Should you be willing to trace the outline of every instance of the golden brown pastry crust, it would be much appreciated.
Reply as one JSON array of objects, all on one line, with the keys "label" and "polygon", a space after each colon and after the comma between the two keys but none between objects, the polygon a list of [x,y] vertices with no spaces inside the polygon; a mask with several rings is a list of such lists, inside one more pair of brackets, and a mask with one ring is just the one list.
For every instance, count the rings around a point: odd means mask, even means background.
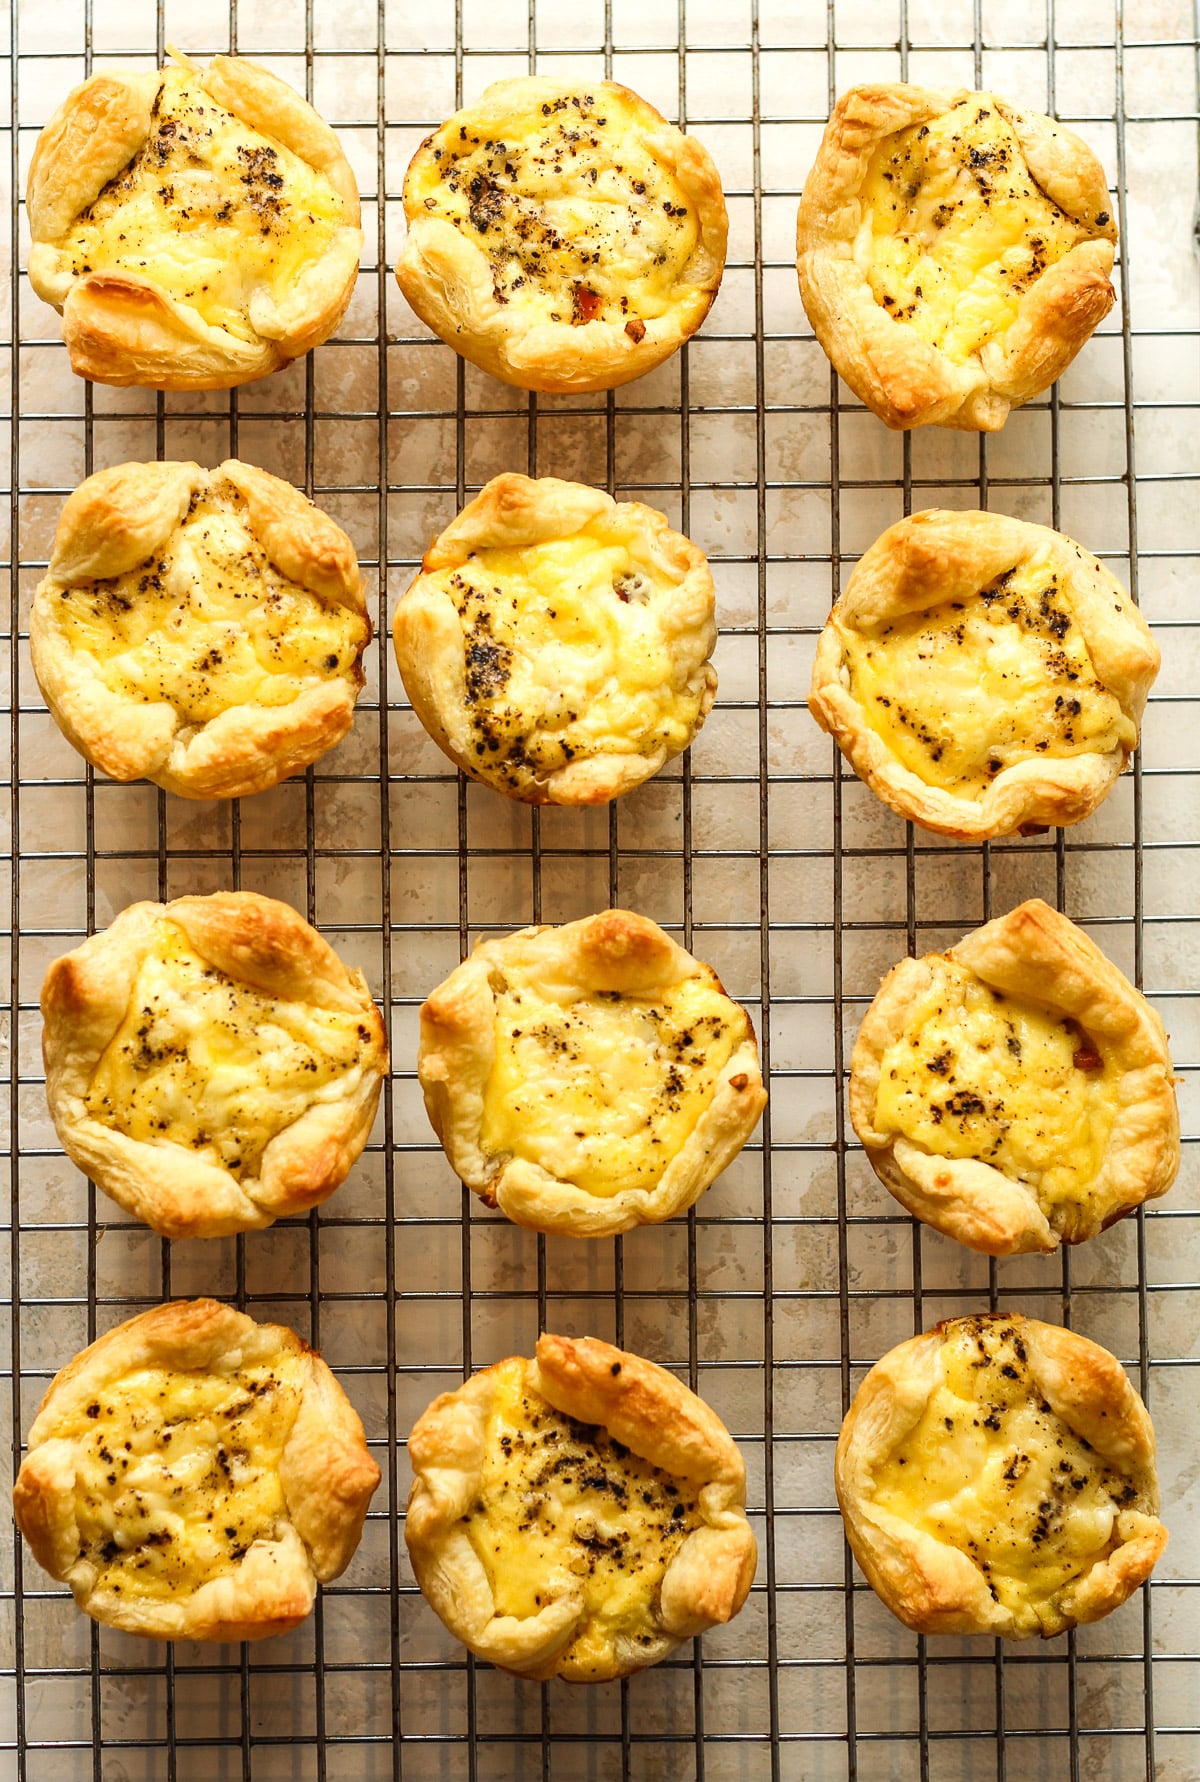
[{"label": "golden brown pastry crust", "polygon": [[[163,1303],[110,1330],[55,1375],[34,1422],[13,1495],[15,1518],[40,1565],[56,1579],[69,1583],[78,1606],[96,1620],[143,1637],[208,1641],[254,1640],[290,1630],[311,1612],[317,1585],[342,1574],[358,1546],[366,1511],[381,1474],[366,1446],[361,1421],[323,1360],[286,1326],[264,1325],[212,1299]],[[240,1369],[261,1368],[287,1380],[292,1406],[277,1469],[285,1508],[270,1538],[259,1537],[216,1576],[197,1570],[168,1597],[138,1596],[129,1582],[106,1581],[104,1556],[86,1549],[77,1520],[77,1489],[84,1489],[88,1406],[147,1369],[229,1380],[231,1391]],[[162,1448],[152,1480],[142,1471],[138,1516],[153,1522],[149,1545],[169,1545],[176,1509],[168,1487],[169,1451]],[[138,1537],[123,1526],[118,1507],[112,1545],[126,1550]],[[239,1462],[254,1469],[254,1454]]]},{"label": "golden brown pastry crust", "polygon": [[[584,87],[539,75],[494,82],[477,103],[458,112],[420,145],[403,184],[408,232],[396,271],[401,290],[419,317],[460,354],[509,385],[545,392],[586,392],[608,389],[647,373],[678,349],[701,325],[716,294],[724,268],[728,225],[719,173],[703,145],[674,127],[634,92],[608,81]],[[697,241],[662,299],[640,313],[636,301],[618,289],[617,250],[602,235],[611,225],[600,210],[600,251],[583,259],[574,246],[583,205],[594,218],[596,194],[621,210],[636,209],[629,245],[679,221],[680,210],[654,203],[643,181],[625,190],[621,144],[631,145],[667,176],[696,214]],[[487,189],[471,202],[483,227],[459,228],[446,213],[437,191],[450,157],[481,140],[497,146],[480,181]],[[548,152],[530,178],[512,161],[511,140],[534,120],[556,130],[560,113],[577,132],[558,161]],[[561,311],[549,312],[534,297],[541,265],[564,255],[578,275]],[[603,160],[590,187],[571,177],[581,132],[584,152],[599,145]],[[521,282],[501,290],[489,253],[504,259],[505,245],[521,260]],[[535,235],[546,242],[544,260],[525,252]],[[602,313],[611,271],[615,309],[611,318]],[[514,199],[527,199],[519,231]]]},{"label": "golden brown pastry crust", "polygon": [[[361,973],[345,966],[323,938],[286,904],[251,892],[222,892],[159,904],[137,903],[48,969],[41,996],[48,1105],[63,1149],[104,1192],[165,1237],[215,1236],[261,1227],[319,1204],[342,1183],[367,1141],[389,1064],[383,1022]],[[186,979],[173,986],[168,965],[165,988],[141,1038],[149,1055],[126,1062],[106,1056],[127,1025],[140,971],[174,933],[221,979],[293,1010],[299,1034],[316,1023],[311,1056],[321,1060],[321,1013],[335,1018],[348,1037],[348,1057],[315,1074],[311,1094],[290,1094],[282,1127],[258,1134],[258,1162],[238,1173],[220,1149],[224,1127],[232,1131],[239,1094],[267,1087],[281,1043],[270,1029],[269,1008],[258,1011],[269,1030],[239,1034],[234,1013],[226,1017],[236,1039],[233,1062],[205,1064],[204,1048],[221,1036],[204,1028],[199,1034],[200,1058],[193,1066],[190,1047],[198,1006]],[[215,1109],[208,1143],[137,1137],[121,1130],[122,1102],[163,1060],[159,1053],[179,1057],[185,1077],[195,1068],[201,1080],[182,1087],[177,1098],[194,1107],[197,1094]],[[111,1068],[113,1085],[110,1119],[101,1119],[88,1097],[103,1062]]]},{"label": "golden brown pastry crust", "polygon": [[[1069,609],[1101,686],[1112,695],[1135,734],[1162,657],[1144,619],[1113,575],[1078,543],[1051,529],[991,512],[928,510],[896,522],[875,541],[856,566],[818,641],[809,700],[811,715],[834,739],[859,776],[891,809],[934,832],[970,841],[1011,834],[1030,826],[1067,825],[1083,820],[1101,803],[1129,761],[1130,746],[1057,756],[1037,752],[1041,737],[1027,738],[1028,756],[1003,768],[976,799],[929,782],[899,760],[884,736],[872,727],[852,689],[847,653],[855,641],[879,638],[895,621],[959,601],[966,609],[998,576],[1036,566],[1056,578],[1056,598]],[[938,691],[930,672],[929,693]]]},{"label": "golden brown pastry crust", "polygon": [[[533,927],[500,939],[478,942],[472,954],[429,997],[422,1008],[418,1068],[427,1111],[454,1171],[470,1189],[519,1225],[584,1237],[608,1236],[673,1217],[691,1206],[745,1145],[766,1104],[754,1033],[746,1012],[727,997],[711,968],[697,961],[648,918],[623,910],[611,910],[559,927]],[[490,1151],[484,1142],[497,1052],[498,1000],[509,972],[528,971],[547,987],[551,1005],[570,1014],[572,999],[599,999],[616,1022],[627,999],[630,1044],[638,1042],[642,1009],[690,982],[733,1032],[733,1045],[681,1146],[647,1185],[631,1184],[607,1195],[590,1191],[570,1178],[572,1156],[580,1166],[586,1153],[588,1114],[565,1102],[568,1065],[555,1074],[554,1053],[537,1061],[549,1075],[538,1107],[548,1125],[561,1121],[560,1175],[535,1158]],[[643,1123],[638,1085],[622,1089],[622,1106],[637,1113],[654,1142],[656,1104],[647,1097],[648,1112]],[[706,1043],[697,1020],[685,1048],[693,1061],[702,1056]],[[570,1057],[570,1028],[563,1035],[563,1056]]]},{"label": "golden brown pastry crust", "polygon": [[[745,1470],[741,1455],[725,1427],[712,1410],[663,1368],[597,1339],[541,1335],[533,1362],[523,1362],[527,1387],[572,1420],[605,1431],[614,1441],[686,1485],[697,1497],[696,1522],[672,1556],[649,1609],[655,1634],[638,1642],[617,1626],[607,1630],[590,1628],[580,1593],[547,1580],[536,1614],[497,1616],[492,1584],[463,1526],[479,1495],[492,1411],[510,1361],[473,1375],[462,1387],[433,1401],[407,1439],[415,1475],[404,1529],[421,1592],[449,1629],[476,1655],[523,1676],[599,1682],[626,1675],[659,1661],[678,1644],[734,1617],[745,1601],[756,1569],[756,1544],[745,1515]],[[572,1661],[570,1646],[585,1634],[591,1634],[591,1660],[585,1668]]]},{"label": "golden brown pastry crust", "polygon": [[[867,1374],[842,1425],[835,1461],[835,1481],[847,1537],[867,1580],[888,1608],[913,1630],[927,1634],[985,1634],[1011,1638],[1048,1637],[1107,1615],[1144,1582],[1167,1544],[1167,1531],[1159,1520],[1154,1431],[1145,1407],[1117,1360],[1100,1346],[1068,1330],[1019,1315],[983,1315],[945,1322],[889,1351]],[[934,1393],[945,1380],[949,1357],[956,1343],[978,1345],[979,1404],[1040,1400],[1051,1416],[1090,1446],[1092,1470],[1106,1469],[1125,1484],[1112,1501],[1115,1511],[1109,1541],[1063,1585],[1018,1610],[998,1599],[986,1572],[965,1550],[968,1529],[958,1530],[963,1547],[941,1539],[878,1500],[878,1475],[917,1428]],[[1009,1455],[1001,1417],[989,1413],[1000,1432],[984,1439],[990,1455],[1007,1464],[1002,1476],[1018,1493],[1025,1454]],[[989,1397],[996,1365],[1008,1366],[1017,1383]],[[1053,1508],[1049,1520],[1071,1522],[1070,1481],[1055,1492],[1069,1500]],[[909,1487],[920,1503],[915,1461],[907,1469]],[[957,1440],[950,1430],[942,1446]]]},{"label": "golden brown pastry crust", "polygon": [[[845,383],[892,429],[933,424],[975,430],[998,430],[1011,410],[1031,400],[1059,378],[1115,301],[1110,279],[1117,235],[1103,169],[1082,139],[1043,114],[1021,110],[993,94],[886,83],[853,88],[838,99],[804,188],[797,221],[797,265],[803,304],[820,343]],[[910,126],[923,126],[965,100],[977,98],[991,106],[1011,127],[1038,190],[1089,235],[1038,274],[1021,296],[1012,325],[961,364],[880,305],[854,252],[864,215],[864,187],[873,154],[888,138]]]},{"label": "golden brown pastry crust", "polygon": [[[144,777],[184,798],[240,797],[267,789],[314,762],[348,734],[364,678],[360,659],[373,633],[353,545],[337,525],[290,484],[235,459],[210,472],[191,462],[127,463],[96,473],[75,490],[62,511],[48,571],[36,591],[29,625],[33,668],[52,714],[68,739],[92,764],[121,782]],[[337,640],[332,669],[321,651],[295,673],[296,695],[284,703],[237,702],[199,723],[170,698],[136,697],[110,685],[91,650],[77,645],[68,619],[70,592],[156,565],[181,544],[186,524],[197,501],[232,519],[266,558],[269,569],[328,609],[342,608],[356,620]],[[181,679],[194,679],[199,648],[205,686],[220,689],[231,644],[253,637],[250,648],[270,650],[270,637],[262,638],[262,621],[280,592],[265,579],[252,554],[219,570],[220,607],[205,600],[203,587],[184,569],[170,596],[176,607],[207,611],[202,640],[181,635],[172,659]],[[205,553],[203,526],[188,530],[189,549]]]},{"label": "golden brown pastry crust", "polygon": [[[970,933],[946,953],[901,961],[885,978],[858,1032],[851,1060],[849,1107],[854,1129],[878,1177],[912,1214],[971,1248],[996,1256],[1052,1250],[1089,1239],[1172,1186],[1180,1161],[1179,1119],[1166,1032],[1156,1011],[1081,929],[1036,898]],[[885,1054],[903,1035],[917,1005],[944,979],[947,961],[958,964],[999,994],[1018,998],[1078,1027],[1079,1068],[1095,1079],[1102,1070],[1112,1117],[1095,1177],[1081,1185],[1081,1196],[1040,1205],[1036,1185],[1005,1174],[985,1160],[934,1155],[905,1137],[876,1129],[877,1103]],[[936,1079],[929,1084],[944,1097],[948,1084]],[[1019,1064],[1007,1073],[1019,1082]]]},{"label": "golden brown pastry crust", "polygon": [[[152,137],[165,70],[149,73],[110,72],[94,75],[70,93],[41,133],[30,166],[26,204],[32,240],[28,275],[37,294],[60,310],[73,370],[90,381],[173,390],[227,388],[261,378],[314,348],[334,332],[354,292],[362,241],[357,183],[335,134],[300,95],[269,71],[243,58],[216,56],[205,71],[177,54],[173,66],[187,70],[213,102],[249,128],[289,150],[327,182],[344,206],[342,221],[317,260],[309,260],[280,295],[261,285],[246,293],[246,337],[205,321],[197,308],[133,268],[96,266],[77,275],[62,244],[109,182],[120,176]],[[235,205],[246,197],[235,185],[228,196]],[[164,209],[164,236],[176,225]]]},{"label": "golden brown pastry crust", "polygon": [[[691,743],[712,707],[718,678],[709,658],[716,642],[715,591],[705,555],[655,510],[638,503],[617,503],[603,492],[578,483],[506,473],[492,479],[431,544],[419,573],[397,606],[392,636],[405,689],[427,732],[464,772],[510,797],[535,804],[584,805],[608,802],[642,784]],[[472,579],[471,562],[485,552],[526,553],[516,564],[538,565],[538,548],[560,541],[592,546],[581,565],[562,568],[559,605],[550,611],[551,588],[531,594],[514,572],[490,558]],[[651,645],[667,667],[662,682],[652,688],[633,680],[643,664],[641,615],[653,613]],[[628,599],[600,570],[616,555],[647,588],[633,616]],[[445,580],[461,572],[472,591],[456,600]],[[566,710],[562,693],[564,680],[575,690]],[[513,656],[532,703],[524,704]],[[593,629],[588,603],[603,609]],[[588,586],[593,564],[604,585]],[[554,673],[538,672],[554,653]],[[517,647],[504,643],[512,629]]]}]

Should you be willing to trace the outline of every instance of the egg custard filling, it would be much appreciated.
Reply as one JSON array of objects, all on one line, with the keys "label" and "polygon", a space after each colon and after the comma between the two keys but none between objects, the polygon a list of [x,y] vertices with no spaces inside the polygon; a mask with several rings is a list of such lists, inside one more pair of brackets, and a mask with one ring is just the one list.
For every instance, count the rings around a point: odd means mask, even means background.
[{"label": "egg custard filling", "polygon": [[495,1057],[484,1092],[482,1151],[499,1160],[522,1159],[594,1196],[608,1198],[630,1187],[651,1188],[679,1153],[715,1094],[719,1075],[737,1047],[750,1036],[749,1018],[707,976],[695,975],[646,995],[565,990],[532,966],[513,966],[493,976]]},{"label": "egg custard filling", "polygon": [[[962,1319],[948,1326],[941,1353],[942,1375],[916,1425],[875,1470],[873,1502],[919,1530],[967,1555],[983,1575],[993,1599],[1016,1616],[1018,1633],[1037,1632],[1051,1598],[1118,1546],[1117,1517],[1139,1502],[1139,1488],[1112,1467],[1049,1406],[1031,1373],[1022,1336],[1002,1319]],[[1061,1624],[1051,1616],[1051,1632]]]},{"label": "egg custard filling", "polygon": [[254,1542],[278,1540],[288,1516],[279,1465],[304,1390],[302,1354],[227,1372],[183,1371],[165,1367],[145,1367],[105,1386],[93,1399],[79,1405],[55,1433],[72,1443],[75,1478],[74,1507],[81,1561],[96,1570],[96,1589],[132,1599],[168,1600],[233,1571]]},{"label": "egg custard filling", "polygon": [[879,1134],[903,1137],[929,1155],[951,1159],[977,1159],[1030,1188],[1048,1219],[1058,1205],[1082,1200],[1099,1171],[1113,1123],[1113,1068],[1075,1023],[994,989],[954,959],[939,959],[934,982],[909,1010],[903,1032],[882,1056],[874,1122]]},{"label": "egg custard filling", "polygon": [[185,1147],[239,1179],[256,1177],[268,1143],[313,1105],[344,1095],[347,1077],[373,1047],[373,1036],[360,1015],[307,1003],[283,1001],[225,975],[192,949],[179,925],[163,919],[136,973],[125,1018],[102,1054],[84,1100],[90,1117],[134,1140]]},{"label": "egg custard filling", "polygon": [[370,634],[366,616],[293,584],[276,568],[248,524],[244,500],[220,483],[208,492],[197,492],[180,527],[158,554],[127,574],[62,587],[51,604],[49,619],[69,649],[87,657],[95,674],[113,694],[148,704],[169,703],[183,728],[203,725],[238,706],[284,707],[317,684],[343,677],[359,686],[359,659]]},{"label": "egg custard filling", "polygon": [[75,275],[126,274],[143,279],[196,312],[203,322],[248,342],[260,333],[251,310],[255,293],[266,292],[272,305],[288,295],[302,271],[320,260],[339,229],[358,221],[328,179],[281,143],[257,131],[216,103],[190,69],[166,68],[152,111],[149,138],[121,173],[108,183],[57,245]]},{"label": "egg custard filling", "polygon": [[577,1631],[558,1660],[558,1674],[585,1681],[591,1674],[610,1675],[614,1635],[648,1648],[664,1637],[654,1607],[665,1571],[686,1537],[702,1521],[694,1490],[639,1457],[598,1427],[580,1424],[552,1407],[530,1384],[531,1363],[514,1357],[495,1370],[499,1380],[488,1419],[478,1500],[466,1519],[468,1535],[492,1586],[495,1616],[532,1617],[548,1604],[566,1598],[579,1599]]},{"label": "egg custard filling", "polygon": [[657,160],[643,139],[641,126],[618,91],[605,87],[599,97],[582,92],[528,103],[505,118],[502,135],[492,136],[466,112],[440,128],[417,155],[406,178],[405,203],[410,213],[419,208],[449,223],[485,256],[490,267],[494,300],[500,305],[517,304],[536,320],[581,325],[598,319],[624,326],[636,342],[644,336],[644,322],[661,317],[679,301],[675,290],[699,244],[700,229],[695,207],[670,168]]},{"label": "egg custard filling", "polygon": [[671,622],[677,586],[647,553],[635,552],[601,521],[568,536],[517,548],[481,549],[458,568],[426,573],[425,582],[450,597],[459,615],[465,644],[465,703],[470,727],[465,750],[487,777],[519,786],[521,772],[545,777],[574,761],[601,755],[676,755],[688,745],[700,714],[706,682],[696,675],[691,686],[677,661],[678,639]]},{"label": "egg custard filling", "polygon": [[842,631],[849,688],[869,725],[899,762],[925,784],[978,800],[1003,769],[1033,758],[1061,759],[1087,753],[1107,754],[1136,747],[1137,727],[1096,673],[1085,638],[1057,573],[1032,558],[999,576],[972,599],[941,604],[894,619],[869,631],[846,627]]},{"label": "egg custard filling", "polygon": [[[1016,131],[989,95],[973,94],[926,123],[909,126],[887,137],[871,158],[862,193],[863,217],[854,254],[878,304],[956,362],[964,363],[991,341],[1003,336],[1015,319],[1020,299],[1041,274],[1079,243],[1094,237],[1047,196],[1029,171]],[[1100,213],[1098,230],[1109,223],[1108,213]]]}]

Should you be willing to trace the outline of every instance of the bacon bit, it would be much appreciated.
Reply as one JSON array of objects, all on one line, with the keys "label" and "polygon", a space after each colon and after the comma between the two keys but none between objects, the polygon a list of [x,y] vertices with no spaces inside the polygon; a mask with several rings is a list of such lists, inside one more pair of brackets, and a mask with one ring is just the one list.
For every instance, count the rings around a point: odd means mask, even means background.
[{"label": "bacon bit", "polygon": [[1048,833],[1049,825],[1030,822],[1019,825],[1018,833],[1023,837],[1030,837]]},{"label": "bacon bit", "polygon": [[748,1086],[749,1080],[748,1074],[743,1072],[737,1074],[729,1079],[730,1086],[736,1091],[742,1091]]},{"label": "bacon bit", "polygon": [[1089,1045],[1084,1045],[1075,1050],[1073,1054],[1073,1063],[1076,1068],[1083,1071],[1095,1071],[1103,1068],[1103,1060],[1096,1049]]},{"label": "bacon bit", "polygon": [[639,344],[644,338],[646,331],[645,323],[639,318],[634,318],[626,322],[624,330],[627,335],[635,344]]},{"label": "bacon bit", "polygon": [[599,295],[586,286],[575,284],[573,292],[573,313],[572,320],[575,325],[585,324],[596,318],[602,306],[602,300]]}]

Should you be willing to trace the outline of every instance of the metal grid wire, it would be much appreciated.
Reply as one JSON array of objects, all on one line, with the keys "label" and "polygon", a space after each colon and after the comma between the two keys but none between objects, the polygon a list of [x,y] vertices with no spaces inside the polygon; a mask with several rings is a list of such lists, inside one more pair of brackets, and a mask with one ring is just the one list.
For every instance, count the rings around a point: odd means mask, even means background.
[{"label": "metal grid wire", "polygon": [[[1081,921],[1154,998],[1172,1029],[1190,1131],[1200,802],[1191,700],[1199,654],[1187,590],[1196,548],[1197,287],[1188,248],[1195,163],[1195,25],[1181,0],[1136,0],[1121,11],[1086,0],[384,0],[377,13],[341,0],[29,0],[10,23],[11,191],[19,194],[35,134],[67,88],[98,64],[232,50],[259,57],[305,91],[343,135],[365,194],[366,267],[341,336],[302,364],[225,398],[86,388],[71,376],[53,317],[16,278],[11,319],[11,901],[11,1417],[13,1465],[46,1380],[84,1341],[159,1298],[212,1291],[319,1343],[361,1411],[384,1475],[356,1562],[296,1634],[248,1649],[147,1645],[88,1624],[16,1544],[1,1560],[0,1773],[24,1779],[471,1779],[977,1779],[1197,1777],[1197,1470],[1190,1456],[1199,1209],[1190,1149],[1174,1195],[1072,1255],[990,1263],[915,1225],[884,1195],[848,1136],[841,1091],[850,1039],[883,970],[1038,892]],[[404,1434],[426,1401],[474,1368],[531,1345],[539,1327],[605,1335],[678,1369],[726,1418],[746,1453],[762,1564],[743,1616],[638,1679],[590,1691],[521,1683],[466,1657],[419,1599],[403,1550]],[[288,898],[364,969],[390,1021],[396,1075],[368,1153],[320,1212],[241,1239],[170,1245],[123,1218],[63,1161],[45,1112],[35,1003],[45,965],[131,900],[246,885]],[[242,804],[198,806],[92,777],[55,731],[29,671],[24,623],[62,499],[83,475],[121,459],[233,454],[292,478],[350,530],[375,597],[379,639],[353,736],[302,778]],[[790,242],[800,185],[836,91],[871,77],[993,85],[1074,123],[1110,168],[1122,241],[1122,302],[1062,384],[996,435],[888,435],[833,378],[797,303]],[[900,512],[935,504],[992,506],[1074,531],[1127,578],[1157,627],[1166,658],[1138,766],[1088,824],[1041,838],[978,848],[940,844],[895,821],[844,769],[802,709],[813,640],[848,565]],[[640,908],[676,931],[753,1008],[774,1098],[758,1138],[685,1220],[609,1243],[573,1244],[512,1229],[455,1184],[424,1122],[413,1072],[416,1006],[480,933],[582,914],[611,902]],[[832,1441],[857,1380],[886,1347],[943,1316],[986,1306],[1018,1308],[1092,1333],[1125,1359],[1157,1419],[1170,1549],[1151,1588],[1103,1623],[1038,1649],[911,1637],[878,1606],[845,1552],[831,1486]],[[722,617],[719,705],[689,757],[608,811],[529,811],[455,778],[403,703],[388,645],[387,614],[436,528],[490,475],[509,468],[578,477],[661,506],[711,554]],[[621,78],[704,137],[723,171],[732,219],[731,264],[708,327],[671,365],[605,398],[529,399],[476,374],[420,328],[394,289],[402,172],[419,137],[492,78],[529,69]],[[22,264],[24,212],[12,203],[11,264]]]}]

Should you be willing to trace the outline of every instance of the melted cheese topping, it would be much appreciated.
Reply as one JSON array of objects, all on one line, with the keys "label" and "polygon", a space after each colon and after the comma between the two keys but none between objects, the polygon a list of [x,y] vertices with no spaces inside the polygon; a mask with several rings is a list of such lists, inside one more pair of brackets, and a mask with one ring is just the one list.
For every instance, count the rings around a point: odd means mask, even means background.
[{"label": "melted cheese topping", "polygon": [[287,1358],[270,1367],[254,1364],[234,1373],[202,1373],[149,1367],[124,1377],[81,1408],[56,1434],[74,1441],[75,1507],[82,1559],[98,1569],[97,1587],[133,1599],[167,1600],[235,1569],[253,1542],[276,1539],[288,1514],[279,1474],[280,1459],[298,1408],[303,1383],[298,1359]]},{"label": "melted cheese topping", "polygon": [[374,1037],[360,1015],[275,999],[224,975],[191,949],[181,928],[162,920],[133,982],[127,1014],[99,1061],[85,1099],[89,1116],[137,1141],[183,1146],[239,1179],[255,1177],[265,1145],[313,1105],[344,1094],[347,1075],[359,1068]]},{"label": "melted cheese topping", "polygon": [[108,184],[59,244],[76,275],[130,273],[194,309],[207,325],[221,327],[243,341],[257,338],[247,315],[252,294],[263,289],[278,299],[287,295],[301,270],[319,260],[347,218],[345,202],[326,178],[277,141],[256,131],[215,103],[196,75],[179,68],[164,71],[147,141],[123,172]]},{"label": "melted cheese topping", "polygon": [[465,743],[481,777],[516,789],[576,761],[602,755],[675,755],[688,746],[700,713],[702,680],[690,687],[678,661],[678,640],[669,627],[676,586],[655,566],[599,525],[565,538],[516,549],[490,549],[471,556],[460,569],[432,572],[427,581],[454,601],[464,630],[465,700],[471,728]]},{"label": "melted cheese topping", "polygon": [[1019,1332],[1001,1319],[962,1319],[947,1327],[942,1353],[945,1376],[932,1395],[917,1425],[876,1470],[873,1501],[913,1526],[967,1555],[982,1572],[993,1598],[1013,1613],[1022,1631],[1037,1631],[1055,1593],[1107,1555],[1117,1543],[1115,1524],[1120,1511],[1139,1505],[1139,1488],[1112,1470],[1048,1405],[1032,1379]]},{"label": "melted cheese topping", "polygon": [[1028,1003],[993,990],[962,965],[950,959],[939,961],[935,982],[909,1012],[904,1031],[883,1056],[874,1120],[877,1132],[903,1136],[932,1156],[980,1160],[1033,1189],[1042,1212],[1054,1223],[1055,1210],[1083,1200],[1098,1172],[1113,1123],[1112,1074],[1101,1053],[1074,1025]]},{"label": "melted cheese topping", "polygon": [[443,126],[417,154],[405,182],[409,213],[418,206],[455,226],[489,261],[497,304],[516,303],[542,320],[579,325],[598,319],[621,324],[639,341],[644,333],[643,322],[665,314],[700,239],[696,210],[671,170],[655,159],[636,120],[619,94],[602,91],[599,102],[592,94],[578,94],[531,105],[507,119],[502,137],[491,137],[464,112]]},{"label": "melted cheese topping", "polygon": [[488,1422],[478,1503],[467,1519],[468,1536],[491,1581],[497,1616],[532,1617],[550,1602],[575,1594],[583,1600],[577,1633],[558,1659],[559,1673],[578,1680],[609,1673],[614,1635],[650,1648],[664,1638],[654,1607],[662,1577],[685,1537],[701,1521],[693,1490],[626,1449],[602,1428],[581,1425],[553,1408],[527,1384],[530,1364],[516,1357],[497,1368],[498,1388]]},{"label": "melted cheese topping", "polygon": [[[855,252],[879,304],[953,359],[963,363],[990,341],[1004,334],[1015,318],[1020,297],[1047,268],[1093,234],[1050,201],[1030,172],[1015,131],[986,96],[972,95],[936,118],[887,137],[871,159],[863,191],[865,216]],[[1095,222],[1101,231],[1110,219],[1102,212]]]},{"label": "melted cheese topping", "polygon": [[1138,728],[1095,672],[1085,640],[1057,574],[1034,559],[1002,575],[973,599],[939,606],[899,618],[870,634],[842,630],[850,688],[871,728],[882,737],[897,760],[927,784],[978,800],[1002,769],[1036,756],[1054,759],[1135,748]]},{"label": "melted cheese topping", "polygon": [[506,968],[505,982],[496,989],[495,1058],[485,1090],[481,1147],[493,1157],[519,1157],[592,1195],[607,1198],[627,1188],[652,1189],[688,1138],[713,1097],[720,1072],[749,1031],[748,1016],[705,976],[692,976],[649,999],[612,992],[574,992],[540,982],[535,971]]},{"label": "melted cheese topping", "polygon": [[87,655],[97,676],[113,692],[136,702],[171,704],[182,725],[200,725],[239,705],[286,706],[316,684],[343,677],[356,691],[360,681],[359,659],[368,637],[367,619],[345,607],[330,603],[285,578],[272,563],[246,522],[243,501],[228,490],[194,498],[186,518],[159,555],[129,573],[63,588],[51,604],[50,619],[69,648]]}]

